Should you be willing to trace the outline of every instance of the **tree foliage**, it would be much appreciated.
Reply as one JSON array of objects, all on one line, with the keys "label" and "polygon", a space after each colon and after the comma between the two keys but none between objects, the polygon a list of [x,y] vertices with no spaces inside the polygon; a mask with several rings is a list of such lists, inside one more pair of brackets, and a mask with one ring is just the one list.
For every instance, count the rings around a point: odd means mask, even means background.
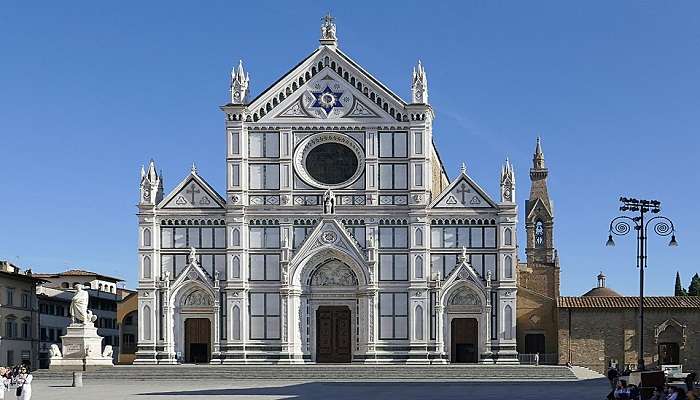
[{"label": "tree foliage", "polygon": [[682,284],[679,272],[677,271],[675,282],[674,296],[686,296],[687,294],[686,290],[682,287]]},{"label": "tree foliage", "polygon": [[687,294],[691,296],[700,296],[700,276],[696,273],[692,278],[691,282],[688,289]]}]

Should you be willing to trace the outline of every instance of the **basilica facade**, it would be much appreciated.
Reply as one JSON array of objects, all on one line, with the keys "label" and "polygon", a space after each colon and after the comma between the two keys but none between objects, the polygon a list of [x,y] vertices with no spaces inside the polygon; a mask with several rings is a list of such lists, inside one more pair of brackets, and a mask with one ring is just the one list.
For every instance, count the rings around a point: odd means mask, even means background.
[{"label": "basilica facade", "polygon": [[433,141],[433,109],[429,103],[426,71],[420,63],[413,70],[410,102],[403,100],[340,50],[332,17],[323,19],[319,47],[254,99],[249,93],[249,75],[240,63],[231,73],[230,102],[221,106],[225,135],[227,180],[225,190],[218,192],[194,168],[168,195],[154,162],[142,170],[138,216],[139,243],[138,342],[135,364],[204,363],[312,363],[335,362],[370,363],[395,362],[420,363],[516,363],[516,278],[517,256],[515,182],[512,165],[506,161],[500,173],[500,193],[492,198],[463,169],[450,180]]}]

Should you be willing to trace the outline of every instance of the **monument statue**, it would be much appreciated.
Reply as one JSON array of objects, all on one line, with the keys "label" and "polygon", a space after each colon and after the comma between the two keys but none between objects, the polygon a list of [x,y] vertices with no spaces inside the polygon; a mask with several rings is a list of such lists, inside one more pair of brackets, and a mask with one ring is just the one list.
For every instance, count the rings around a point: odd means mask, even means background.
[{"label": "monument statue", "polygon": [[[69,310],[71,318],[71,323],[66,329],[66,334],[60,337],[62,344],[62,352],[58,345],[52,344],[50,351],[50,369],[83,370],[88,367],[99,366],[109,366],[113,365],[112,357],[105,355],[101,352],[103,339],[97,332],[97,328],[94,324],[98,317],[88,309],[89,294],[81,284],[75,284],[76,291],[71,301]],[[112,351],[110,346],[105,347],[106,354]]]},{"label": "monument statue", "polygon": [[75,287],[77,290],[71,301],[70,307],[71,323],[81,323],[92,322],[89,317],[87,308],[89,300],[89,295],[87,291],[83,290],[83,285],[79,284],[75,285]]}]

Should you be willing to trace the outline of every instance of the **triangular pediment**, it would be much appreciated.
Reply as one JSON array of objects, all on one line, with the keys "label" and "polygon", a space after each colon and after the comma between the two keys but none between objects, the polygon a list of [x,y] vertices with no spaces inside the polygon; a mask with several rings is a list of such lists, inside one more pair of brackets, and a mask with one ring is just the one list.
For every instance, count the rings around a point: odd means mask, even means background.
[{"label": "triangular pediment", "polygon": [[180,274],[171,285],[171,291],[175,292],[180,288],[186,285],[197,284],[212,296],[215,292],[215,288],[212,284],[212,277],[202,269],[198,262],[194,261],[195,262],[190,261]]},{"label": "triangular pediment", "polygon": [[248,109],[252,116],[251,121],[306,122],[311,120],[345,122],[361,121],[386,122],[409,121],[405,111],[406,103],[338,49],[323,47],[313,53],[262,93],[248,105]]},{"label": "triangular pediment", "polygon": [[535,221],[536,219],[543,218],[549,219],[553,218],[552,213],[546,203],[540,199],[536,199],[533,204],[528,204],[529,211],[526,217],[528,220]]},{"label": "triangular pediment", "polygon": [[432,208],[497,208],[496,203],[490,198],[486,192],[482,189],[468,176],[463,172],[436,198],[431,205]]},{"label": "triangular pediment", "polygon": [[203,179],[198,175],[196,171],[192,171],[166,198],[161,201],[158,208],[167,209],[223,209],[225,206],[225,200]]},{"label": "triangular pediment", "polygon": [[298,263],[321,248],[330,249],[334,249],[343,252],[357,260],[364,262],[366,258],[363,252],[357,243],[338,221],[330,218],[324,218],[307,237],[292,258],[290,263],[293,265]]},{"label": "triangular pediment", "polygon": [[444,282],[443,287],[448,287],[457,281],[467,281],[472,283],[477,286],[485,292],[485,286],[483,282],[483,278],[479,276],[479,275],[465,259],[459,263],[445,278]]}]

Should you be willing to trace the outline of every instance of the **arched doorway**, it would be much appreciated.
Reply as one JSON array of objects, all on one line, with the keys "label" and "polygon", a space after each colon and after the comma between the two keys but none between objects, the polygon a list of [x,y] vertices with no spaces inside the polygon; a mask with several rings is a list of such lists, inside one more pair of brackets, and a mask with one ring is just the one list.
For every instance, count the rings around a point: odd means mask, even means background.
[{"label": "arched doorway", "polygon": [[459,279],[451,283],[443,294],[441,302],[445,305],[443,330],[445,339],[444,344],[445,350],[451,363],[479,363],[488,352],[487,339],[489,334],[488,323],[488,312],[484,309],[485,297],[481,289],[473,282]]},{"label": "arched doorway", "polygon": [[211,355],[211,324],[209,319],[205,318],[187,318],[185,321],[185,362],[190,363],[209,363]]},{"label": "arched doorway", "polygon": [[478,321],[474,318],[454,318],[451,322],[451,363],[477,363],[479,354],[478,337]]},{"label": "arched doorway", "polygon": [[307,281],[306,289],[302,295],[303,299],[308,302],[310,311],[313,346],[314,354],[312,359],[319,363],[348,363],[352,361],[353,351],[353,344],[357,339],[353,332],[354,318],[358,313],[357,298],[358,277],[347,264],[337,258],[331,257],[317,264]]}]

